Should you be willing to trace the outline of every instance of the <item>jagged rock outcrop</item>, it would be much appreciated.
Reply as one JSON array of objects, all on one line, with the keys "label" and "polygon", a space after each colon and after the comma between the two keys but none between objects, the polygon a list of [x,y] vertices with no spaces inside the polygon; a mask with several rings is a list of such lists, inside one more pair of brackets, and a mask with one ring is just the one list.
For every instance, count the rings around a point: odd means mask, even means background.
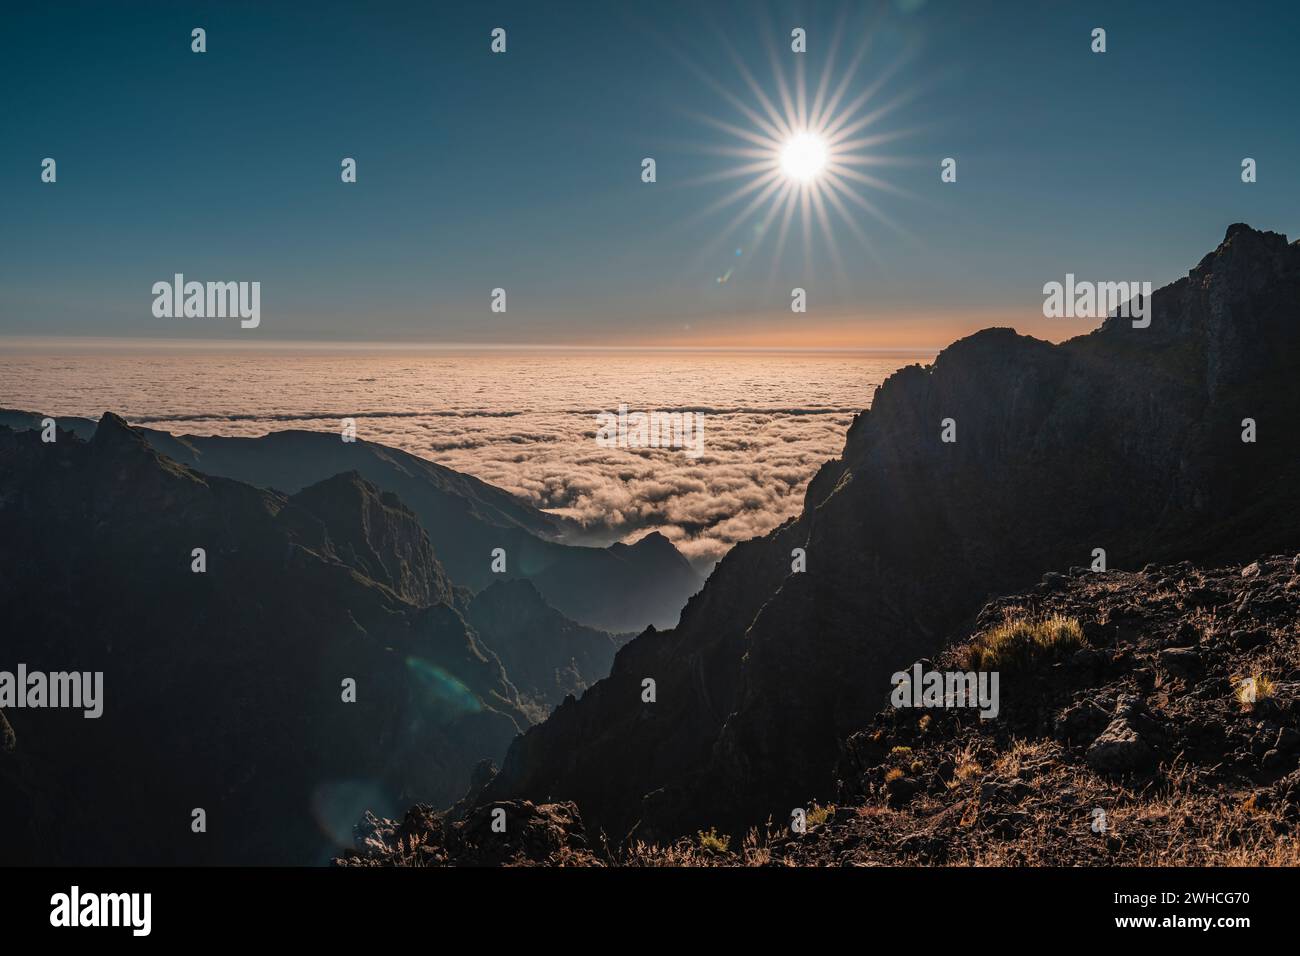
[{"label": "jagged rock outcrop", "polygon": [[394,494],[382,492],[356,472],[346,472],[308,487],[289,498],[289,506],[280,513],[280,521],[292,525],[298,538],[318,553],[352,567],[374,581],[385,584],[410,603],[420,607],[437,603],[454,604],[453,589],[415,515]]},{"label": "jagged rock outcrop", "polygon": [[[1149,329],[1113,318],[1092,334],[1056,346],[997,328],[980,332],[945,349],[930,366],[905,367],[887,380],[849,430],[842,459],[826,465],[809,485],[803,515],[762,539],[737,546],[720,564],[672,631],[647,631],[619,651],[611,675],[517,740],[482,799],[573,800],[591,828],[661,839],[714,824],[735,829],[775,816],[831,787],[840,739],[871,719],[892,672],[935,650],[992,596],[1023,589],[1049,571],[1089,563],[1102,547],[1112,568],[1185,558],[1226,560],[1293,547],[1300,538],[1300,391],[1294,371],[1300,360],[1300,245],[1237,224],[1187,276],[1155,292]],[[791,574],[791,549],[807,550],[807,572]],[[941,442],[941,421],[955,419],[957,442]],[[1245,417],[1258,423],[1258,441],[1241,441]],[[656,700],[642,700],[645,679],[655,680]]]}]

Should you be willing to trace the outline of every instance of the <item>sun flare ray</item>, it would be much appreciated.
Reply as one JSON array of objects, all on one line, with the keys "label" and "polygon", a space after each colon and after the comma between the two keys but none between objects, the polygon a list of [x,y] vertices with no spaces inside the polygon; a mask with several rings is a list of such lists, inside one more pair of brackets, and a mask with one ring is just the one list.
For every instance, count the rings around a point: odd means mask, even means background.
[{"label": "sun flare ray", "polygon": [[[759,57],[748,61],[725,31],[714,25],[723,64],[731,73],[726,83],[693,64],[692,73],[706,77],[709,88],[719,94],[730,115],[698,110],[679,111],[726,139],[692,150],[730,160],[729,165],[683,181],[686,186],[729,183],[727,192],[686,215],[691,226],[718,217],[722,227],[706,241],[699,259],[729,249],[727,265],[716,273],[719,285],[745,281],[756,255],[771,256],[771,269],[759,269],[769,283],[802,259],[803,275],[812,278],[820,262],[840,282],[850,279],[840,241],[850,236],[874,265],[881,262],[871,234],[877,228],[904,235],[890,214],[888,198],[913,199],[913,195],[888,179],[888,170],[917,165],[919,160],[885,151],[925,127],[914,123],[901,129],[895,120],[901,109],[917,97],[915,88],[888,90],[917,50],[908,44],[877,67],[869,53],[876,44],[875,30],[857,31],[848,28],[849,13],[841,10],[815,73],[810,75],[804,55],[795,50],[793,63],[769,23],[760,22]],[[843,38],[856,35],[862,37],[851,46]],[[762,79],[751,64],[759,64]]]}]

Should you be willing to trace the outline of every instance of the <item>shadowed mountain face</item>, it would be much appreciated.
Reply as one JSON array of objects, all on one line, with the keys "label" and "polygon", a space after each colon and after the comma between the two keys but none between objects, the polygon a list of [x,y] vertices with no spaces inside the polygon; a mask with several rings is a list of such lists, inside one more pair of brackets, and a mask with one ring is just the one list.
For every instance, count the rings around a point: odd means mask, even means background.
[{"label": "shadowed mountain face", "polygon": [[[192,470],[163,456],[117,416],[105,415],[88,443],[65,431],[47,445],[36,431],[0,430],[0,616],[4,624],[2,670],[103,672],[103,716],[86,720],[81,710],[6,708],[0,725],[0,859],[14,863],[321,863],[349,838],[362,810],[424,799],[442,806],[465,793],[476,762],[500,757],[517,731],[544,715],[546,704],[606,673],[613,639],[567,621],[530,589],[516,610],[508,593],[483,595],[478,633],[461,616],[468,596],[452,587],[413,511],[354,472],[337,475],[289,496]],[[529,697],[522,699],[486,639],[500,620],[501,642],[529,681]],[[206,811],[207,834],[190,832],[193,809]],[[192,571],[195,547],[205,550],[205,572]],[[344,702],[344,681],[355,680],[355,702]],[[529,647],[518,629],[536,622]]]},{"label": "shadowed mountain face", "polygon": [[433,553],[429,540],[410,510],[393,494],[379,491],[355,471],[334,476],[304,489],[289,499],[293,506],[281,515],[306,548],[342,563],[383,584],[415,606],[454,603],[453,587]]},{"label": "shadowed mountain face", "polygon": [[[1149,329],[1113,318],[1092,334],[1055,346],[1001,329],[989,329],[951,345],[929,367],[909,366],[889,378],[850,428],[841,460],[825,465],[808,488],[803,515],[762,539],[740,544],[722,561],[671,632],[648,631],[620,650],[611,675],[514,742],[501,772],[477,797],[479,803],[499,799],[573,800],[592,829],[661,838],[715,824],[732,828],[787,816],[810,797],[830,793],[840,740],[868,723],[888,695],[890,674],[938,648],[942,639],[970,624],[987,599],[1030,586],[1047,570],[1090,564],[1101,547],[1110,567],[1131,568],[1162,560],[1229,560],[1296,547],[1300,530],[1300,244],[1238,224],[1186,277],[1155,292]],[[794,548],[807,549],[807,571],[791,574]],[[956,442],[941,442],[941,421],[955,419]],[[1258,441],[1243,442],[1243,418],[1256,421]],[[646,678],[655,680],[655,702],[642,700]]]},{"label": "shadowed mountain face", "polygon": [[[539,510],[499,488],[402,451],[362,441],[343,442],[338,435],[301,431],[283,431],[256,438],[182,436],[145,428],[138,429],[156,450],[198,471],[290,493],[343,472],[354,471],[380,488],[396,495],[412,509],[438,549],[439,558],[453,582],[477,591],[502,578],[530,578],[551,605],[580,623],[610,631],[637,631],[649,624],[662,627],[674,624],[685,601],[698,590],[703,580],[667,539],[656,533],[634,544],[595,548],[566,545],[561,540],[579,534],[576,525]],[[0,424],[15,428],[37,428],[41,416],[28,412],[0,411]],[[85,419],[59,419],[59,425],[89,439],[95,424]],[[494,548],[506,550],[506,573],[492,571]]]},{"label": "shadowed mountain face", "polygon": [[508,671],[525,707],[540,721],[569,695],[578,696],[596,679],[608,674],[621,638],[577,624],[547,604],[531,582],[521,579],[498,582],[476,595],[468,605],[466,618],[475,630],[487,639],[501,660],[508,663]]}]

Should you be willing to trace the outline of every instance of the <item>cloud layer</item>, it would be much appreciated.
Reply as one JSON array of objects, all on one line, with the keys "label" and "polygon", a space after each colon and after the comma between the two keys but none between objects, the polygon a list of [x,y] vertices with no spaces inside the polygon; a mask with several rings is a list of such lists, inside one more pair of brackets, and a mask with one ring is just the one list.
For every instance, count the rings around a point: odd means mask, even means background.
[{"label": "cloud layer", "polygon": [[[359,437],[400,448],[503,487],[544,509],[572,517],[590,530],[592,542],[631,541],[657,529],[702,568],[721,557],[733,544],[767,532],[800,512],[806,484],[822,463],[838,456],[854,413],[868,406],[874,389],[893,369],[915,359],[862,355],[621,353],[562,355],[550,353],[426,355],[425,356],[243,355],[32,357],[0,362],[1,378],[9,383],[0,402],[52,414],[96,416],[104,410],[116,410],[133,422],[179,433],[253,435],[290,428],[337,432],[341,417],[356,418]],[[596,440],[599,413],[615,413],[624,402],[632,412],[695,412],[704,415],[703,454],[694,458],[675,448],[602,447]]]}]

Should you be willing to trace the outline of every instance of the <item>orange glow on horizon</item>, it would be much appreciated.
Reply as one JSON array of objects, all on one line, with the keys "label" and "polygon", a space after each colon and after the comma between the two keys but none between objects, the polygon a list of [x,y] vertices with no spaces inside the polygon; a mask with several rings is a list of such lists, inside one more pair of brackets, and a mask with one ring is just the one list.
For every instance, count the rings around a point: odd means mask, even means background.
[{"label": "orange glow on horizon", "polygon": [[637,325],[641,331],[623,336],[604,334],[597,340],[573,337],[563,323],[555,323],[544,341],[455,341],[400,338],[381,340],[266,339],[232,335],[197,337],[190,335],[163,338],[111,337],[0,337],[4,347],[12,351],[59,352],[70,350],[92,352],[139,351],[194,352],[327,351],[331,352],[410,351],[636,351],[640,350],[779,351],[887,351],[934,354],[958,340],[988,327],[1009,327],[1025,335],[1056,343],[1091,331],[1101,324],[1096,320],[1045,319],[1041,315],[1015,316],[1008,310],[988,310],[954,315],[929,313],[912,316],[870,317],[840,315],[817,319],[807,314],[763,315],[745,319],[737,316],[697,316],[671,329],[660,315]]},{"label": "orange glow on horizon", "polygon": [[1100,326],[1099,320],[1070,320],[1046,319],[1041,316],[1014,317],[1007,311],[1000,310],[978,313],[966,313],[958,317],[942,315],[866,319],[843,316],[817,321],[805,315],[765,316],[747,324],[743,330],[730,327],[735,319],[719,321],[701,320],[695,326],[666,334],[651,341],[642,338],[639,344],[674,348],[801,349],[906,350],[920,352],[937,352],[956,341],[983,329],[994,327],[1011,327],[1021,334],[1053,342],[1060,342],[1089,332]]}]

